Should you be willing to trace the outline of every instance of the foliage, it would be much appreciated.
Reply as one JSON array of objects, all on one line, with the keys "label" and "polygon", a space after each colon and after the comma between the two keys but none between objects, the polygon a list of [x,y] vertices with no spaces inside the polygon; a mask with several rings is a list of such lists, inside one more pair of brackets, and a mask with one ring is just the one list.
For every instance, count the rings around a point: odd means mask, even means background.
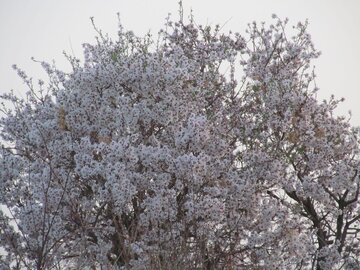
[{"label": "foliage", "polygon": [[221,27],[198,26],[191,17],[186,23],[181,12],[180,20],[174,23],[169,18],[155,43],[150,35],[140,38],[119,26],[118,39],[114,41],[97,29],[99,36],[95,45],[84,44],[85,63],[68,56],[73,70],[67,74],[44,62],[40,62],[49,75],[49,84],[39,81],[38,87],[20,68],[14,67],[30,89],[24,100],[11,93],[1,97],[14,105],[11,109],[4,107],[1,122],[2,149],[0,155],[0,201],[3,205],[0,222],[1,268],[6,269],[312,269],[359,269],[359,185],[358,130],[351,127],[345,118],[333,116],[338,102],[334,98],[320,103],[316,98],[315,76],[309,61],[319,56],[306,30],[307,23],[295,25],[293,37],[287,37],[287,20],[283,21],[274,16],[274,25],[250,24],[246,35],[221,33]]}]

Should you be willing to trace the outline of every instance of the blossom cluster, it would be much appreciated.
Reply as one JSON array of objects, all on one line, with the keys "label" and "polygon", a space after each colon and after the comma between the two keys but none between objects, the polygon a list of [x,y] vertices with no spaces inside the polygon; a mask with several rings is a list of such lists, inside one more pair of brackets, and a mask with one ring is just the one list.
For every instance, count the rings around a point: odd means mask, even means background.
[{"label": "blossom cluster", "polygon": [[311,60],[319,56],[306,29],[306,23],[294,26],[295,36],[288,37],[286,31],[288,20],[283,21],[274,16],[274,25],[250,24],[246,35],[221,33],[221,27],[198,26],[191,17],[187,22],[181,17],[179,21],[167,20],[155,43],[150,35],[141,38],[119,26],[118,39],[114,41],[100,31],[96,45],[84,44],[84,63],[69,56],[73,71],[66,73],[45,62],[41,63],[50,78],[47,86],[42,80],[36,85],[22,70],[14,66],[28,87],[26,98],[22,99],[11,93],[1,97],[13,105],[12,110],[4,106],[0,134],[3,142],[0,157],[0,239],[0,268],[5,269],[204,269],[337,269],[360,267],[359,228],[359,132],[344,118],[333,115],[339,101],[332,99],[320,103],[316,98],[315,72],[310,67]]}]

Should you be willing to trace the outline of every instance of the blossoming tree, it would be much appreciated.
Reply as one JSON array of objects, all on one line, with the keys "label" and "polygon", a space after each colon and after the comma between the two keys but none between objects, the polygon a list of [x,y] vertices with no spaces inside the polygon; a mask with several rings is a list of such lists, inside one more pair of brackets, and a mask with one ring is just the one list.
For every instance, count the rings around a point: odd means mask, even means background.
[{"label": "blossoming tree", "polygon": [[49,83],[36,83],[21,70],[15,67],[29,89],[24,100],[11,93],[1,96],[7,105],[2,108],[0,167],[0,269],[302,269],[360,269],[359,224],[359,183],[358,130],[351,127],[345,118],[333,116],[338,100],[319,102],[316,98],[315,76],[309,61],[319,56],[312,43],[305,24],[298,23],[291,38],[286,31],[287,22],[274,17],[274,26],[251,24],[246,35],[220,33],[221,27],[197,26],[191,17],[186,23],[181,14],[179,22],[168,21],[155,42],[150,35],[140,38],[119,26],[118,39],[114,41],[97,29],[99,36],[95,45],[84,44],[84,63],[68,56],[73,71],[65,73],[46,63],[40,62],[49,76]]}]

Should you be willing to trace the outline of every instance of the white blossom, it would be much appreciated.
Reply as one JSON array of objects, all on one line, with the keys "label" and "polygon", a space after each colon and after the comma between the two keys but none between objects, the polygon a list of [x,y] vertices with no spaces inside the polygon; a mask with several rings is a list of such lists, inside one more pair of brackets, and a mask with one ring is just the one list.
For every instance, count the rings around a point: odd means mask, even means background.
[{"label": "white blossom", "polygon": [[[14,67],[29,89],[25,100],[11,93],[2,95],[2,99],[13,104],[12,109],[3,108],[4,115],[0,122],[2,142],[0,157],[0,269],[215,269],[340,269],[344,265],[350,269],[359,269],[359,242],[359,129],[352,128],[346,118],[333,116],[338,102],[335,98],[320,103],[316,98],[315,73],[309,69],[311,60],[319,56],[306,30],[307,23],[296,25],[293,38],[286,35],[287,18],[283,21],[273,14],[274,25],[250,23],[247,35],[221,33],[221,26],[199,26],[192,20],[168,21],[156,40],[148,35],[141,38],[119,26],[118,39],[114,41],[100,33],[96,45],[84,44],[84,63],[68,56],[74,70],[66,74],[48,63],[40,62],[50,79],[48,84],[40,80],[38,90],[22,69]],[[238,71],[243,71],[244,77],[237,78]]]}]

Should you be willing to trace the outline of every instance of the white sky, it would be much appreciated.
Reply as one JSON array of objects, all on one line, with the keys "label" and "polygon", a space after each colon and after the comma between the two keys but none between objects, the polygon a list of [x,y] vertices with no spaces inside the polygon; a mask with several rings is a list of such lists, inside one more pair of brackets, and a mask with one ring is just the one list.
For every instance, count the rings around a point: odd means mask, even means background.
[{"label": "white sky", "polygon": [[[94,41],[95,32],[92,27],[89,18],[94,15],[97,26],[112,36],[116,36],[117,26],[117,18],[116,13],[120,12],[121,20],[124,26],[138,34],[144,34],[150,29],[154,35],[162,26],[165,18],[170,11],[176,19],[178,7],[177,0],[65,0],[0,0],[0,93],[15,89],[15,93],[22,94],[27,90],[10,66],[16,64],[34,78],[46,78],[40,66],[30,60],[32,56],[36,59],[50,61],[54,59],[60,69],[70,68],[61,52],[65,51],[78,57],[82,57],[82,43]],[[326,98],[333,94],[337,97],[345,97],[346,101],[340,107],[338,112],[345,115],[349,109],[353,112],[352,123],[360,126],[360,108],[359,104],[360,90],[359,86],[360,72],[360,0],[223,0],[219,1],[201,0],[183,0],[185,13],[193,9],[196,21],[201,24],[225,24],[224,31],[232,30],[243,33],[247,23],[254,21],[270,21],[271,14],[275,13],[282,18],[288,17],[291,25],[308,18],[310,23],[309,30],[317,47],[322,53],[321,57],[316,62],[317,83],[320,88],[318,98]]]}]

